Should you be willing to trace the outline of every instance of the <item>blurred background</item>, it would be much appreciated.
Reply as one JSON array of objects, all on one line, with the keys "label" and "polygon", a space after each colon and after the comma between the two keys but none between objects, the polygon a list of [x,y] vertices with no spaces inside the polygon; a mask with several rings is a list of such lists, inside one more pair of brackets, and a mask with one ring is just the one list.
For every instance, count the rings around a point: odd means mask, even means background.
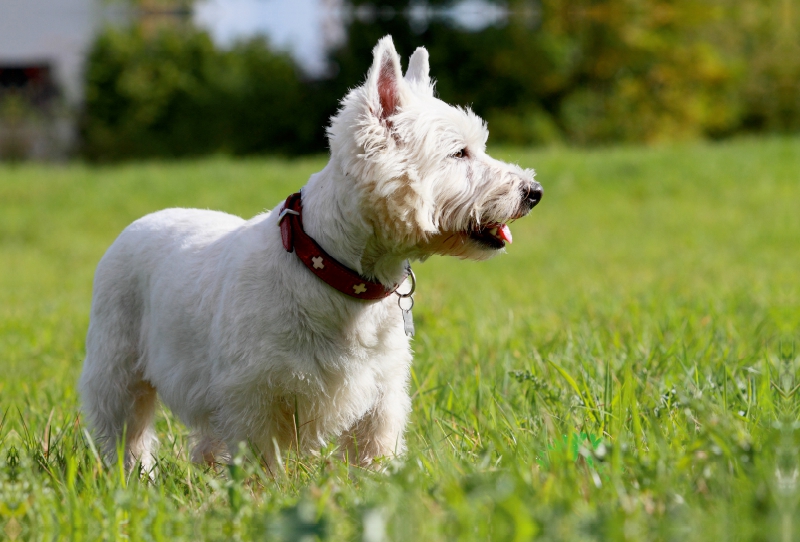
[{"label": "blurred background", "polygon": [[324,127],[346,90],[360,83],[371,61],[371,49],[382,35],[391,34],[403,58],[423,44],[431,53],[431,70],[443,101],[470,106],[490,123],[492,144],[529,145],[602,145],[618,142],[654,142],[727,137],[744,133],[800,132],[800,5],[794,0],[400,0],[379,2],[343,0],[0,0],[0,159],[62,160],[74,157],[101,162],[150,157],[176,157],[220,153],[233,155],[318,153],[326,150]]}]

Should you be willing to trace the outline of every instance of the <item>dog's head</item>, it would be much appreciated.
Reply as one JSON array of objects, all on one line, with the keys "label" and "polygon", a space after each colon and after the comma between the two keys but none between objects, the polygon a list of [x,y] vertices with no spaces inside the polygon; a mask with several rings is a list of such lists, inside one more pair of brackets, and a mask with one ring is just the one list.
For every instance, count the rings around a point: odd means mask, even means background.
[{"label": "dog's head", "polygon": [[428,52],[419,47],[411,57],[405,77],[401,72],[400,59],[388,35],[380,40],[373,51],[374,58],[365,83],[354,89],[344,98],[340,111],[332,118],[328,133],[332,157],[343,170],[345,182],[354,184],[366,220],[374,226],[376,235],[383,243],[407,247],[410,255],[421,258],[431,254],[445,254],[474,259],[485,259],[499,252],[512,239],[507,223],[527,214],[542,198],[542,188],[534,179],[534,172],[493,159],[484,152],[488,133],[485,123],[469,109],[451,106],[434,97],[434,86],[429,75]]}]

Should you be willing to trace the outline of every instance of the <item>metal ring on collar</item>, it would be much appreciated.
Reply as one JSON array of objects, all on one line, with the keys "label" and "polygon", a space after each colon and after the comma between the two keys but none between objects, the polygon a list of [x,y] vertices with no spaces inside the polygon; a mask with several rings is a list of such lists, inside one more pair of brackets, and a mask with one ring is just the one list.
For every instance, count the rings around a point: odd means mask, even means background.
[{"label": "metal ring on collar", "polygon": [[411,280],[411,288],[409,292],[405,293],[400,293],[396,291],[394,292],[401,298],[406,298],[412,296],[415,291],[416,287],[416,279],[413,271],[410,267],[408,268],[409,274],[406,278]]},{"label": "metal ring on collar", "polygon": [[[399,308],[403,311],[410,311],[412,310],[414,305],[414,301],[413,297],[406,297],[400,296],[398,299],[398,304]],[[407,299],[410,304],[407,308],[403,307],[403,299]]]},{"label": "metal ring on collar", "polygon": [[278,220],[278,224],[280,225],[284,218],[289,214],[298,216],[301,214],[300,213],[291,209],[287,208],[283,209],[279,215]]}]

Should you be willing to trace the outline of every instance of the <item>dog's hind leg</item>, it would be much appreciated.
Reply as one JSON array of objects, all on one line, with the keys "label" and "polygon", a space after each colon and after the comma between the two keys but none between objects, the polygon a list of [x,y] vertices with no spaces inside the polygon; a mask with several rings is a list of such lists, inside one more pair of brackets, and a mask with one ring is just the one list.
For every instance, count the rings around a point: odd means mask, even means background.
[{"label": "dog's hind leg", "polygon": [[144,470],[149,473],[154,465],[154,453],[157,440],[152,426],[157,402],[157,396],[155,388],[137,374],[126,375],[127,383],[100,376],[96,370],[93,374],[85,370],[81,380],[84,412],[97,439],[101,444],[105,456],[112,464],[117,458],[117,445],[124,444],[124,460],[126,469],[132,468],[136,461],[140,461]]},{"label": "dog's hind leg", "polygon": [[140,461],[144,471],[150,474],[154,465],[154,454],[157,440],[152,426],[157,402],[156,389],[137,372],[113,371],[110,362],[103,368],[93,361],[88,354],[80,385],[83,398],[83,409],[98,441],[101,443],[105,457],[112,463],[117,460],[117,445],[124,444],[124,460],[126,469],[132,468],[136,461]]},{"label": "dog's hind leg", "polygon": [[117,460],[117,445],[123,444],[125,468],[130,469],[138,460],[149,474],[154,464],[154,448],[157,442],[152,426],[157,400],[156,390],[143,376],[141,371],[142,353],[138,343],[141,323],[141,309],[133,290],[125,288],[125,280],[105,280],[101,262],[96,279],[89,331],[87,335],[87,353],[80,382],[84,414],[108,461],[112,463]]}]

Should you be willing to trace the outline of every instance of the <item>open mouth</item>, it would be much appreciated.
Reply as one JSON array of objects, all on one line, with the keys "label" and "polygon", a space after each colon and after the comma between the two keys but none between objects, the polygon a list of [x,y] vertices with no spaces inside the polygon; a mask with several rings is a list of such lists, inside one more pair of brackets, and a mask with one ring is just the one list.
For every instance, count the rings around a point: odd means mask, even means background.
[{"label": "open mouth", "polygon": [[482,244],[494,249],[500,249],[504,247],[506,243],[512,244],[512,235],[509,227],[503,223],[490,223],[481,225],[476,228],[468,232],[468,236],[472,239]]}]

